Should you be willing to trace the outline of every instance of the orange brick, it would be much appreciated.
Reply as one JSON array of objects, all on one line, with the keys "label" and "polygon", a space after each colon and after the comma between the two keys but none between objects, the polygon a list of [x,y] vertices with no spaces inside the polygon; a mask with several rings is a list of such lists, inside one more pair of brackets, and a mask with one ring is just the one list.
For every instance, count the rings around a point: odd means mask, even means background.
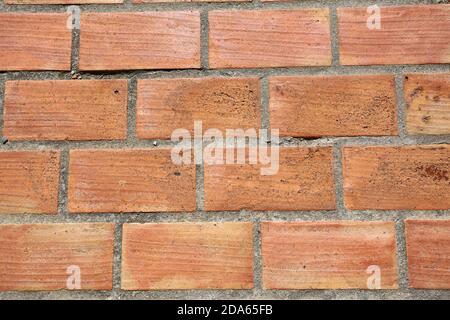
[{"label": "orange brick", "polygon": [[355,147],[343,148],[344,196],[345,204],[348,209],[379,209],[384,210],[407,209],[429,210],[450,209],[450,145],[430,145],[428,146],[414,146],[392,147],[387,146],[371,147]]},{"label": "orange brick", "polygon": [[194,289],[253,289],[253,272],[252,223],[155,223],[153,224],[124,224],[123,229],[122,266],[122,288],[128,290]]},{"label": "orange brick", "polygon": [[[14,225],[0,225],[0,291],[47,290],[75,289],[88,290],[112,290],[112,271],[114,232],[114,225],[107,223],[85,223],[83,224],[36,224]],[[80,279],[80,286],[76,287],[72,277],[79,273]]]},{"label": "orange brick", "polygon": [[409,219],[405,221],[406,229],[406,233],[409,279],[409,283],[411,288],[436,289],[450,289],[450,220],[415,220]]},{"label": "orange brick", "polygon": [[253,128],[260,128],[260,91],[258,78],[205,78],[197,79],[192,78],[188,79],[162,79],[138,80],[137,114],[137,134],[139,138],[170,139],[172,132],[178,128],[190,129],[193,135],[194,121],[202,120],[203,129],[215,128],[222,130],[240,128],[244,129]]},{"label": "orange brick", "polygon": [[141,150],[137,149],[119,150],[109,149],[111,150],[71,150],[70,155],[69,178],[69,212],[141,212],[174,211],[194,211],[196,207],[195,174],[195,165],[177,165],[172,163],[170,149]]},{"label": "orange brick", "polygon": [[38,213],[57,214],[60,155],[59,151],[0,151],[0,213]]},{"label": "orange brick", "polygon": [[6,81],[4,112],[4,135],[10,140],[91,140],[114,139],[125,139],[127,132],[127,80],[73,80],[59,81],[51,80],[47,81]]},{"label": "orange brick", "polygon": [[145,3],[174,3],[174,2],[178,3],[182,3],[189,2],[187,3],[194,2],[206,2],[211,3],[230,2],[250,2],[253,0],[132,0],[132,3],[138,4]]},{"label": "orange brick", "polygon": [[[262,237],[263,285],[265,289],[372,289],[376,288],[387,289],[394,289],[398,287],[397,278],[395,228],[393,222],[367,222],[339,221],[337,222],[263,222],[261,227]],[[380,287],[368,279],[375,274],[371,266],[377,266],[380,273]]]},{"label": "orange brick", "polygon": [[413,134],[450,134],[450,73],[444,74],[409,74],[405,76],[404,94],[407,104],[407,125],[408,133]]},{"label": "orange brick", "polygon": [[66,27],[66,21],[69,15],[65,13],[8,13],[2,12],[0,15],[0,71],[27,70],[70,70],[71,66],[71,37],[72,31]]},{"label": "orange brick", "polygon": [[79,66],[80,70],[158,69],[200,68],[200,14],[196,11],[179,11],[177,12],[132,12],[82,13],[81,18],[80,43],[80,57]]},{"label": "orange brick", "polygon": [[331,65],[329,10],[324,8],[319,9],[279,10],[250,10],[228,11],[213,11],[209,13],[209,64],[211,68],[248,68],[302,66],[316,66]]},{"label": "orange brick", "polygon": [[260,168],[270,166],[250,164],[247,160],[246,164],[220,164],[206,165],[204,177],[205,191],[205,209],[210,211],[267,210],[331,210],[335,208],[334,182],[332,164],[332,148],[312,148],[282,147],[279,151],[279,171],[273,175],[261,175]]},{"label": "orange brick", "polygon": [[368,65],[403,64],[450,63],[450,50],[449,46],[450,30],[450,5],[408,5],[410,6],[386,7],[381,7],[381,29],[369,29],[367,25],[369,14],[366,7],[356,8],[338,8],[339,29],[340,59],[342,65]]},{"label": "orange brick", "polygon": [[396,101],[394,77],[390,75],[352,75],[350,76],[313,76],[291,77],[270,77],[270,119],[272,128],[278,128],[282,136],[307,137],[334,136],[366,136],[397,135]]}]

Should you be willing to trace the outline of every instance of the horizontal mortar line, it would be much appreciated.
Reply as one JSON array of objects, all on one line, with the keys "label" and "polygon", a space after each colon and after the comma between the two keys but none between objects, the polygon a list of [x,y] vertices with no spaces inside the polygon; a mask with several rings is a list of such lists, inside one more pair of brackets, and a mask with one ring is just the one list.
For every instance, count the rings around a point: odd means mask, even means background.
[{"label": "horizontal mortar line", "polygon": [[[287,138],[281,138],[277,147],[331,147],[338,143],[345,147],[366,145],[368,146],[373,145],[377,146],[384,145],[388,147],[436,144],[450,144],[450,135],[437,135],[435,136],[408,136],[403,138],[396,136],[368,137],[327,137],[315,139]],[[122,149],[137,149],[142,148],[152,150],[163,150],[177,145],[179,142],[168,140],[146,139],[148,140],[139,140],[131,142],[127,140],[119,141],[11,141],[4,145],[0,145],[0,151],[35,150],[59,149],[68,148],[71,150],[78,149],[109,149],[113,150]],[[246,143],[246,147],[258,146],[258,143]],[[205,145],[209,143],[209,140],[204,140]],[[192,147],[195,141],[190,139]]]},{"label": "horizontal mortar line", "polygon": [[[305,1],[297,0],[299,1],[280,2],[276,3],[252,1],[232,2],[214,2],[210,3],[198,2],[181,2],[159,3],[150,3],[136,4],[132,3],[112,4],[81,4],[77,5],[82,11],[89,12],[138,12],[150,10],[167,11],[174,10],[176,11],[186,9],[208,9],[212,10],[219,9],[282,9],[305,8],[340,7],[353,7],[357,6],[361,7],[373,5],[373,1],[369,0],[334,0],[332,4],[321,2]],[[27,11],[35,13],[38,8],[39,12],[59,12],[64,11],[70,5],[66,4],[57,4],[53,5],[43,4],[29,4],[25,5],[15,4],[1,4],[0,11],[7,12]],[[440,4],[436,1],[404,0],[380,0],[376,3],[381,6],[413,5],[434,4]]]},{"label": "horizontal mortar line", "polygon": [[8,291],[0,292],[0,298],[16,297],[69,296],[73,298],[79,298],[83,297],[92,298],[96,297],[100,298],[109,296],[113,292],[120,293],[122,299],[128,299],[145,298],[149,299],[168,298],[172,299],[193,298],[200,298],[211,299],[211,295],[218,299],[223,298],[228,298],[231,293],[235,299],[244,298],[267,298],[280,299],[311,298],[319,296],[327,297],[328,294],[334,297],[337,293],[342,297],[353,297],[358,295],[370,298],[380,298],[385,299],[390,297],[404,299],[405,295],[410,295],[416,298],[428,298],[436,296],[440,296],[444,297],[448,296],[448,290],[432,290],[405,288],[400,290],[388,289],[379,290],[359,289],[301,289],[279,290],[267,290],[243,289],[197,289],[175,290],[129,290],[117,289],[113,291],[97,291],[93,290],[85,291],[73,291],[69,290],[49,291],[31,291],[27,292],[19,291]]},{"label": "horizontal mortar line", "polygon": [[178,213],[68,213],[64,216],[58,215],[26,214],[0,214],[0,224],[25,223],[35,224],[56,223],[87,223],[106,222],[119,224],[128,223],[166,223],[201,222],[251,222],[255,223],[261,221],[313,222],[328,221],[400,221],[411,218],[418,219],[450,219],[450,210],[432,210],[428,211],[420,210],[392,210],[388,211],[376,210],[360,211],[346,211],[346,216],[342,217],[342,213],[334,211],[243,211],[235,211]]},{"label": "horizontal mortar line", "polygon": [[[266,77],[290,75],[336,75],[385,74],[426,73],[441,73],[450,72],[450,64],[436,64],[432,65],[414,64],[398,65],[344,66],[340,65],[332,66],[312,66],[290,67],[260,68],[213,69],[160,69],[154,70],[150,69],[140,70],[105,70],[96,72],[88,71],[79,71],[76,73],[83,78],[72,81],[95,79],[143,79],[185,77],[196,77],[217,76],[234,78],[241,76],[255,76]],[[70,71],[65,72],[57,71],[2,71],[0,77],[4,75],[6,81],[19,80],[30,80],[30,76],[33,80],[71,80],[72,74]]]}]

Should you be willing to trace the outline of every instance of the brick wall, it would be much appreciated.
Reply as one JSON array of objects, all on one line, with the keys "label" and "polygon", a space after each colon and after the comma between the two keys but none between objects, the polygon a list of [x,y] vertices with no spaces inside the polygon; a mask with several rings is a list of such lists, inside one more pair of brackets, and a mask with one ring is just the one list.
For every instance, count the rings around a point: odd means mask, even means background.
[{"label": "brick wall", "polygon": [[[327,1],[226,1],[86,0],[3,0],[0,9],[0,299],[23,298],[199,298],[263,298],[286,299],[311,298],[449,298],[450,281],[450,6],[447,1],[379,0],[381,28],[369,29],[367,8],[374,2],[345,0]],[[280,138],[263,142],[279,151],[278,171],[270,175],[261,174],[261,164],[198,163],[176,164],[170,156],[176,144],[170,137],[179,128],[195,137],[195,121],[202,121],[203,133],[212,129],[279,129]],[[70,4],[79,5],[68,14]]]}]

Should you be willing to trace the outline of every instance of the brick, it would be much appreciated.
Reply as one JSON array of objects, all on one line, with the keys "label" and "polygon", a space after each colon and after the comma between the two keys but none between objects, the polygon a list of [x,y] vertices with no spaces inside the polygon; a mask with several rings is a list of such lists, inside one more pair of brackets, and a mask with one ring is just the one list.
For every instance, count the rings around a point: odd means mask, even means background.
[{"label": "brick", "polygon": [[253,268],[252,223],[245,222],[243,223],[163,223],[141,224],[124,224],[123,229],[122,262],[122,289],[129,290],[197,289],[253,289]]},{"label": "brick", "polygon": [[372,289],[371,282],[367,280],[374,274],[368,272],[370,266],[378,266],[381,277],[379,289],[398,289],[397,278],[395,228],[394,222],[374,222],[334,221],[332,222],[262,222],[261,227],[263,270],[263,288],[268,289]]},{"label": "brick", "polygon": [[243,128],[261,128],[260,115],[260,87],[258,78],[191,78],[189,79],[160,79],[138,80],[137,114],[137,134],[139,138],[170,139],[172,132],[178,128],[189,129],[193,135],[194,121],[201,120],[203,129],[215,128],[221,130]]},{"label": "brick", "polygon": [[139,149],[117,150],[113,149],[107,150],[70,150],[69,185],[68,191],[69,197],[68,207],[70,212],[139,212],[194,211],[196,207],[195,174],[195,165],[177,165],[172,163],[170,149],[143,150]]},{"label": "brick", "polygon": [[407,129],[409,134],[414,134],[418,135],[423,134],[431,135],[442,134],[450,134],[450,73],[444,74],[409,74],[405,76],[404,83],[404,95],[406,100],[407,110]]},{"label": "brick", "polygon": [[450,50],[449,46],[450,30],[450,5],[422,5],[418,6],[411,5],[407,6],[397,6],[381,7],[381,29],[368,29],[367,22],[370,15],[366,7],[356,8],[338,8],[340,55],[340,62],[344,65],[368,65],[403,64],[450,63]]},{"label": "brick", "polygon": [[312,76],[270,77],[270,119],[272,128],[279,128],[281,136],[308,137],[333,136],[370,136],[397,135],[396,99],[394,77],[390,75],[353,75],[349,76]]},{"label": "brick", "polygon": [[59,151],[0,151],[0,213],[14,214],[19,213],[32,213],[53,214],[57,214],[60,155]]},{"label": "brick", "polygon": [[66,21],[69,15],[65,13],[8,13],[2,12],[0,15],[0,71],[28,70],[32,71],[37,70],[70,70],[71,66],[71,37],[72,31],[66,27]]},{"label": "brick", "polygon": [[70,277],[74,275],[79,271],[80,279],[80,286],[75,289],[87,290],[112,290],[112,270],[114,234],[114,225],[107,223],[84,223],[82,224],[35,224],[13,225],[0,225],[0,291],[51,290],[74,289],[67,286],[76,284]]},{"label": "brick", "polygon": [[429,210],[450,209],[450,145],[429,145],[427,146],[414,146],[392,147],[388,146],[366,147],[354,147],[344,148],[343,153],[344,195],[345,204],[348,209],[372,209],[389,210],[404,209]]},{"label": "brick", "polygon": [[331,210],[335,208],[335,200],[332,161],[332,148],[313,148],[283,147],[279,150],[279,171],[273,175],[261,175],[260,168],[270,165],[250,164],[247,160],[246,164],[221,164],[205,165],[204,183],[205,187],[205,209],[210,211],[267,210]]},{"label": "brick", "polygon": [[200,68],[200,14],[196,11],[179,11],[177,12],[132,12],[83,13],[81,17],[79,70],[115,70],[138,69],[163,69]]},{"label": "brick", "polygon": [[405,221],[406,231],[406,238],[408,262],[409,282],[410,287],[414,288],[431,289],[450,289],[450,220],[418,220],[408,219]]},{"label": "brick", "polygon": [[31,5],[36,4],[74,4],[72,5],[79,4],[113,4],[122,3],[125,1],[123,0],[4,0],[5,5],[6,4],[22,4],[20,5],[29,4]]},{"label": "brick", "polygon": [[127,129],[127,80],[65,80],[59,81],[48,80],[44,81],[6,81],[4,112],[4,134],[10,141],[19,140],[99,140],[126,139]]},{"label": "brick", "polygon": [[215,3],[228,2],[226,3],[233,2],[250,2],[253,0],[132,0],[132,3],[138,4],[145,3],[173,3],[173,2],[178,3],[182,3],[189,2],[187,3],[194,2],[202,2]]},{"label": "brick", "polygon": [[209,13],[209,68],[249,68],[272,67],[307,66],[322,66],[331,64],[329,13],[327,7],[318,9],[280,10],[250,10],[228,11],[213,11]]}]

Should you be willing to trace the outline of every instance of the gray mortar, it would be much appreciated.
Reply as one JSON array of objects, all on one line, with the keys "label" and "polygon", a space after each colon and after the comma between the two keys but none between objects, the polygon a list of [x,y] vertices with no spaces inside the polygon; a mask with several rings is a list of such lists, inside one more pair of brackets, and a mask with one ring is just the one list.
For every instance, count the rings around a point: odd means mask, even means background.
[{"label": "gray mortar", "polygon": [[[328,0],[294,1],[287,3],[262,3],[258,0],[248,3],[174,3],[132,4],[130,0],[125,0],[125,4],[101,5],[80,5],[82,12],[199,10],[201,14],[201,70],[152,70],[113,72],[78,72],[79,31],[73,30],[71,71],[83,79],[128,79],[128,133],[126,141],[85,141],[79,142],[57,141],[29,141],[0,144],[0,150],[61,149],[61,173],[58,215],[29,214],[11,215],[0,215],[0,224],[46,223],[113,222],[116,227],[114,253],[113,291],[76,291],[0,292],[0,299],[237,299],[450,299],[450,290],[417,290],[408,288],[406,248],[404,234],[404,218],[437,219],[450,219],[450,210],[423,211],[419,210],[393,210],[389,211],[371,210],[347,211],[343,203],[342,159],[341,146],[358,145],[384,145],[435,144],[450,143],[450,135],[430,136],[408,136],[405,127],[405,104],[402,91],[404,73],[431,73],[450,72],[450,64],[434,65],[343,66],[339,65],[338,37],[336,7],[368,6],[375,3],[382,5],[450,3],[448,0],[421,1],[417,0],[384,0],[375,2],[366,0]],[[136,87],[138,79],[217,76],[226,77],[253,76],[261,78],[261,123],[264,128],[270,128],[268,104],[269,99],[268,77],[276,75],[332,75],[336,74],[395,74],[398,114],[399,137],[326,137],[315,139],[283,138],[279,144],[285,146],[332,146],[337,208],[331,211],[291,211],[285,212],[269,211],[261,212],[244,210],[237,212],[204,212],[204,165],[196,166],[196,187],[197,211],[193,213],[128,213],[72,214],[67,212],[67,198],[69,150],[78,148],[160,148],[174,145],[170,140],[156,140],[157,147],[153,145],[154,140],[141,140],[136,138]],[[399,290],[262,290],[262,266],[260,228],[260,221],[330,221],[334,220],[380,221],[394,221],[396,226],[399,284]],[[226,221],[250,221],[254,223],[254,276],[255,288],[251,290],[172,290],[150,291],[125,291],[120,288],[122,227],[123,223],[177,222],[197,222],[201,221],[217,222]],[[330,7],[330,14],[332,58],[332,67],[269,68],[261,69],[228,69],[208,70],[208,26],[207,15],[209,11],[219,9],[291,9],[304,7]],[[73,74],[69,72],[0,72],[0,132],[3,132],[3,100],[5,80],[71,79]],[[0,2],[0,12],[66,12],[67,5],[6,5]]]}]

